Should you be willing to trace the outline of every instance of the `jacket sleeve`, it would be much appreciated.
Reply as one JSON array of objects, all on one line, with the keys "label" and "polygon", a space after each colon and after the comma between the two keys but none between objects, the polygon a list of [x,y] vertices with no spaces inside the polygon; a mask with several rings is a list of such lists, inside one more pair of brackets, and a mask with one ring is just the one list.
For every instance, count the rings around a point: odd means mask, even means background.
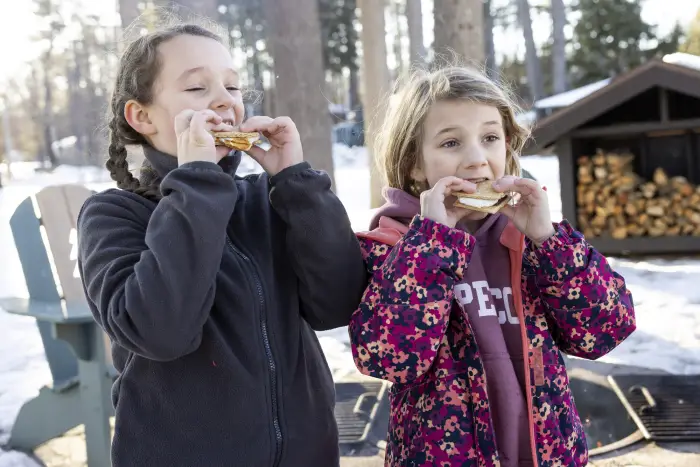
[{"label": "jacket sleeve", "polygon": [[298,278],[301,314],[314,330],[327,330],[347,325],[360,300],[368,280],[359,243],[353,232],[346,210],[338,198],[331,190],[331,180],[327,174],[314,170],[305,162],[288,168],[271,178],[270,203],[287,226],[286,239],[287,247],[295,273]]},{"label": "jacket sleeve", "polygon": [[550,318],[550,322],[554,323],[553,336],[561,350],[571,355],[588,359],[596,359],[608,353],[628,337],[636,328],[633,300],[623,278],[612,269],[606,258],[586,242],[582,234],[574,230],[566,220],[554,225],[557,233],[538,248],[527,240],[524,260],[528,262],[534,272],[534,281],[528,281],[528,285],[537,289],[532,291],[543,300]]},{"label": "jacket sleeve", "polygon": [[423,375],[432,365],[447,329],[453,298],[453,285],[462,278],[471,256],[475,239],[465,232],[417,216],[413,220],[407,233],[393,248],[368,239],[362,239],[367,267],[372,276],[359,307],[353,314],[349,328],[352,351],[356,366],[363,374],[397,383],[410,383]]},{"label": "jacket sleeve", "polygon": [[169,361],[190,353],[199,347],[205,322],[209,316],[215,293],[215,277],[219,269],[226,240],[226,228],[236,200],[234,179],[214,163],[193,162],[174,169],[161,182],[162,199],[152,213],[146,203],[128,193],[111,190],[92,196],[85,202],[78,219],[79,250],[78,263],[86,294],[96,319],[113,342],[137,354],[153,360]]}]

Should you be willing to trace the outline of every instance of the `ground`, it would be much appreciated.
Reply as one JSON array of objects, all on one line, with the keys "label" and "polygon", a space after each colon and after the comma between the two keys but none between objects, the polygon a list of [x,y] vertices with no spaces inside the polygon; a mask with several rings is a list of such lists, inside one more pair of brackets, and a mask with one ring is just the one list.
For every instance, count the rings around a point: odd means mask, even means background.
[{"label": "ground", "polygon": [[[627,449],[610,455],[592,458],[589,467],[697,467],[700,463],[700,443],[667,444],[661,445],[641,442]],[[38,459],[48,467],[86,467],[83,432],[80,427],[68,433],[64,437],[53,440],[37,449],[35,453]],[[648,369],[578,360],[569,360],[568,365],[571,374],[588,374],[592,377],[620,373],[649,373]],[[383,460],[376,449],[368,446],[359,451],[346,451],[341,459],[341,467],[383,467]],[[358,375],[349,375],[347,379],[355,379]],[[13,464],[3,464],[0,460],[0,465],[7,467]]]}]

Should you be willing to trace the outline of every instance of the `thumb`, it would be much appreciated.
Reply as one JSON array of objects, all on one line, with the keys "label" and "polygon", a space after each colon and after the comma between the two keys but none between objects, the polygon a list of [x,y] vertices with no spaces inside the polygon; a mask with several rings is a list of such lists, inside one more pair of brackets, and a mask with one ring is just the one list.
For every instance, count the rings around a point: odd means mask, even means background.
[{"label": "thumb", "polygon": [[190,123],[195,113],[196,112],[192,110],[186,109],[177,115],[174,120],[174,127],[176,135],[181,135],[187,131],[190,125]]}]

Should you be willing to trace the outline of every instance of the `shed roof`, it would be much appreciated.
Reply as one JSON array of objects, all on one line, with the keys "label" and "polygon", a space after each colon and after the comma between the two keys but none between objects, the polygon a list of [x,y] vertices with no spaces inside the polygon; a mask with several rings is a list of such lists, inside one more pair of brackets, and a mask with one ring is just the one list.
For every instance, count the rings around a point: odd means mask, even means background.
[{"label": "shed roof", "polygon": [[687,63],[672,59],[676,54],[666,56],[663,60],[653,60],[627,73],[611,79],[609,83],[601,87],[596,91],[538,122],[533,132],[533,137],[526,149],[526,153],[536,153],[551,145],[566,134],[644,92],[655,87],[660,87],[700,99],[700,57],[697,62]]}]

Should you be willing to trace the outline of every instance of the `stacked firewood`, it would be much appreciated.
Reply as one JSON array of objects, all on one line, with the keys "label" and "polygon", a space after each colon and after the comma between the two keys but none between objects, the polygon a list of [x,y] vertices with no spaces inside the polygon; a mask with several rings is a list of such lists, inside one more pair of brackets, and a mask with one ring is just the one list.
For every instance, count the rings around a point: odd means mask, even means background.
[{"label": "stacked firewood", "polygon": [[684,177],[670,177],[660,168],[655,169],[652,180],[644,180],[637,175],[633,167],[634,155],[627,152],[604,152],[600,150],[593,156],[582,156],[578,158],[577,210],[578,227],[586,237],[608,236],[617,239],[632,237],[693,236],[700,236],[700,186],[694,186]]}]

